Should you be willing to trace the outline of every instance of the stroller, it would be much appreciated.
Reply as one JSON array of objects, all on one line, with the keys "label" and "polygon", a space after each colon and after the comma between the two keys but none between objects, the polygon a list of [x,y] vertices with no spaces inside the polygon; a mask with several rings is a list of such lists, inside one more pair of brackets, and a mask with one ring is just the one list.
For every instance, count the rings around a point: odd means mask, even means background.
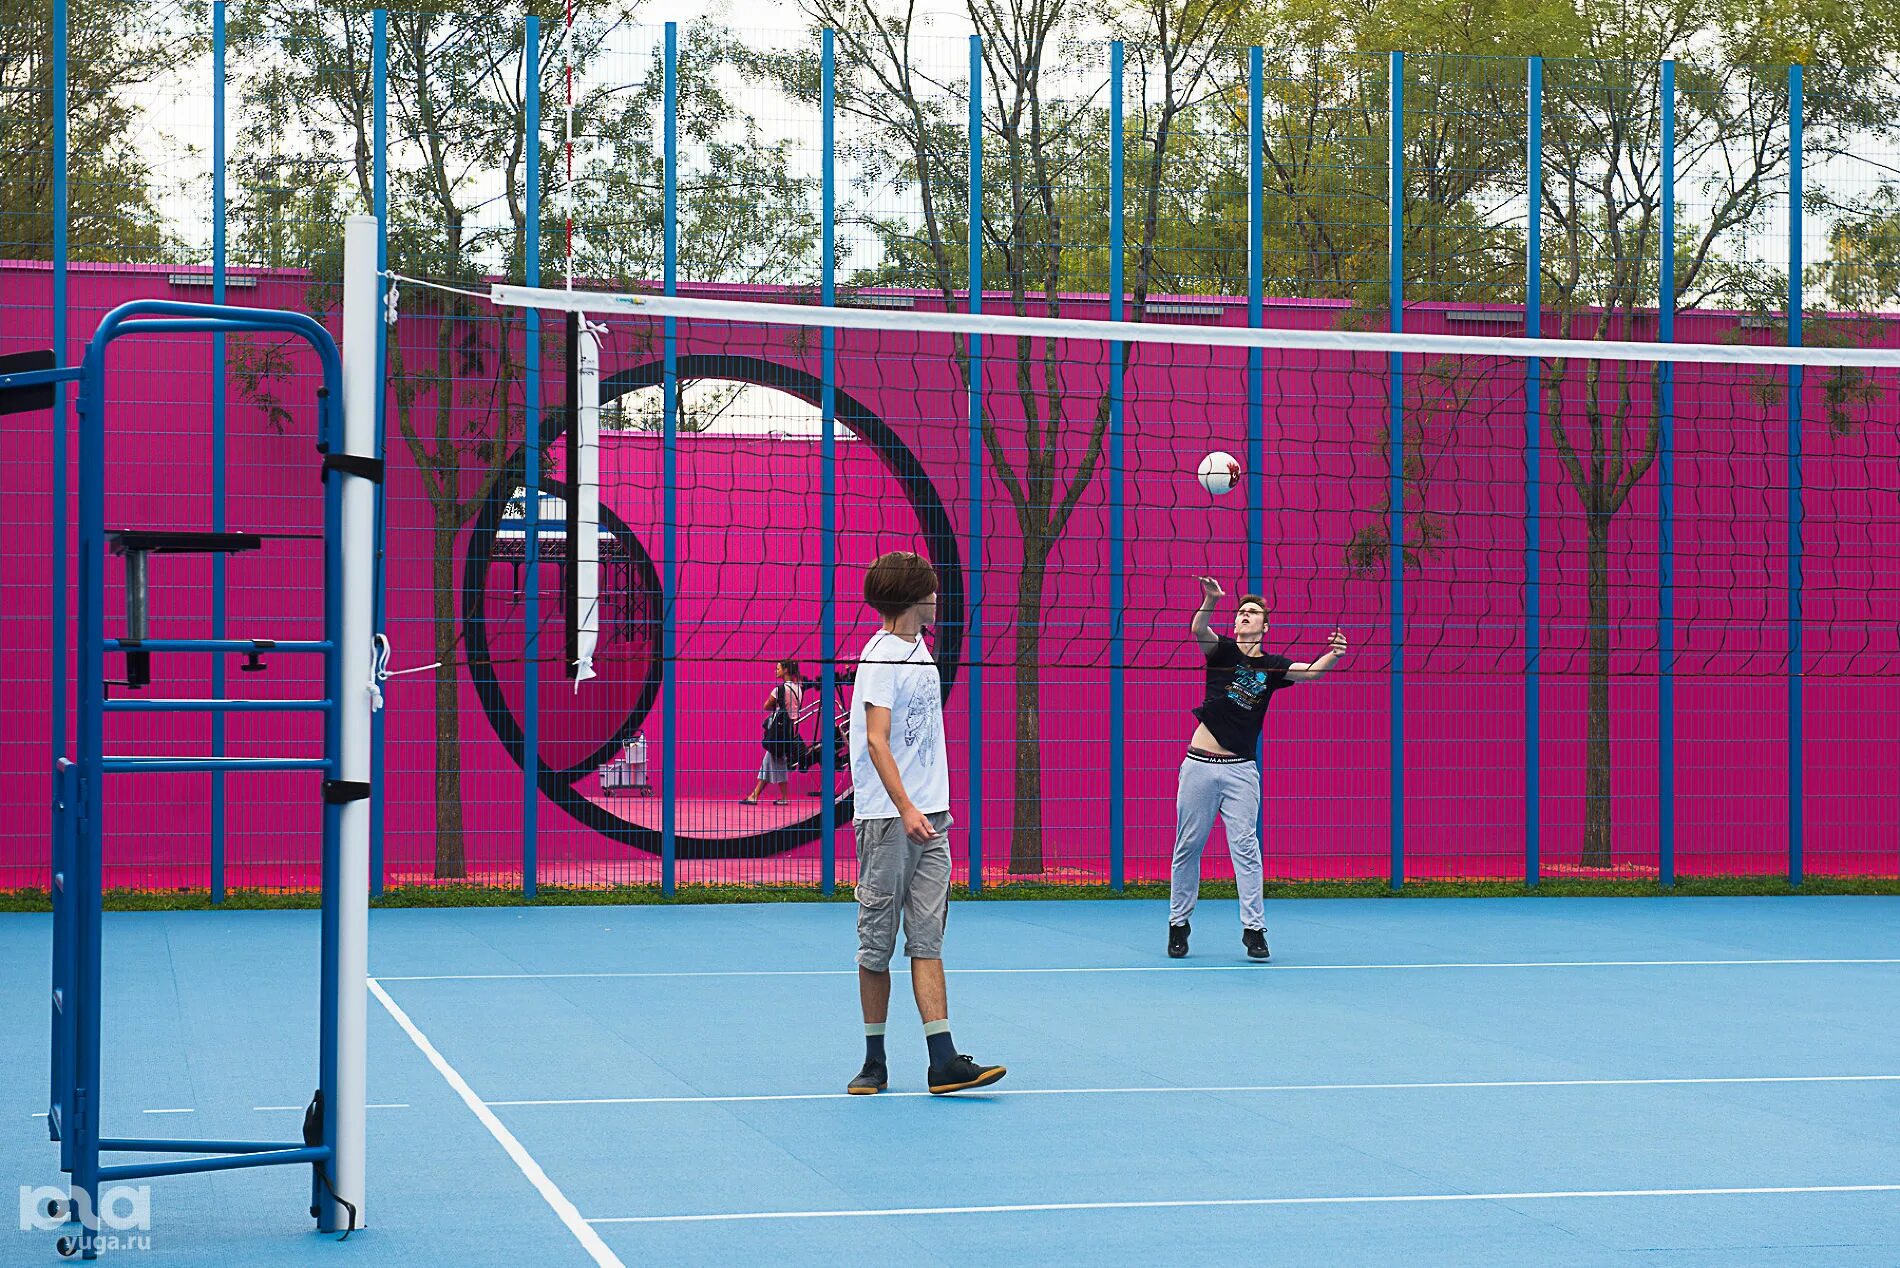
[{"label": "stroller", "polygon": [[653,790],[649,777],[646,740],[643,734],[636,733],[619,755],[602,766],[599,772],[602,793],[632,793],[639,796],[650,796]]}]

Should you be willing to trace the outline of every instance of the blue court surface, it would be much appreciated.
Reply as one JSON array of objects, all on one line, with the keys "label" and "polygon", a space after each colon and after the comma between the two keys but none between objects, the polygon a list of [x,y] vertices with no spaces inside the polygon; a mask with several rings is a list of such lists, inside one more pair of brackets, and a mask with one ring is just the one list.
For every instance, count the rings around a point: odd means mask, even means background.
[{"label": "blue court surface", "polygon": [[[922,1031],[900,977],[890,1024],[892,1090],[875,1098],[843,1095],[863,1053],[851,956],[854,908],[844,904],[376,911],[371,926],[369,1224],[343,1243],[311,1231],[307,1169],[275,1168],[152,1180],[148,1245],[117,1257],[138,1264],[912,1264],[1893,1265],[1900,1262],[1900,898],[1290,901],[1269,903],[1272,964],[1244,960],[1232,901],[1203,903],[1189,960],[1165,959],[1165,909],[1154,902],[960,902],[949,920],[951,1016],[960,1049],[1010,1067],[1008,1079],[978,1095],[928,1097]],[[105,1130],[121,1135],[295,1136],[316,1076],[316,912],[113,914],[106,918]],[[60,1180],[44,1121],[50,916],[1,916],[0,1161],[20,1186]],[[0,1231],[0,1263],[59,1263],[50,1231]]]}]

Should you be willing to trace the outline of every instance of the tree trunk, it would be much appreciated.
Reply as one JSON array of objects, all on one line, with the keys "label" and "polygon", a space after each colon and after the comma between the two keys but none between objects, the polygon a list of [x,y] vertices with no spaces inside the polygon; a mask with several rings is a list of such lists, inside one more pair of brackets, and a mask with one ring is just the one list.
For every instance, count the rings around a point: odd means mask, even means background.
[{"label": "tree trunk", "polygon": [[1040,875],[1043,871],[1040,736],[1040,637],[1048,547],[1034,531],[1023,534],[1024,559],[1018,585],[1015,626],[1016,739],[1013,827],[1008,871],[1012,875]]},{"label": "tree trunk", "polygon": [[1589,513],[1587,547],[1588,573],[1589,648],[1586,795],[1582,867],[1607,868],[1612,865],[1611,746],[1610,734],[1610,626],[1608,565],[1611,518],[1608,513],[1594,508]]},{"label": "tree trunk", "polygon": [[435,876],[439,879],[462,879],[466,874],[462,803],[460,795],[460,740],[454,574],[456,527],[453,519],[443,520],[450,508],[437,505],[433,539],[432,586],[435,659],[441,663],[435,672],[436,863]]}]

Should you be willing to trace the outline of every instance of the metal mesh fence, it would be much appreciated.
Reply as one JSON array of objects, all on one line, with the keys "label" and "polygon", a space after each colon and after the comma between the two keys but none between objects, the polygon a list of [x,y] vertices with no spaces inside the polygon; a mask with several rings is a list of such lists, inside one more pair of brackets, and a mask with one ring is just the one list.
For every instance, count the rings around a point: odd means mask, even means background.
[{"label": "metal mesh fence", "polygon": [[[1256,57],[1221,30],[1050,30],[1043,60],[926,20],[882,35],[840,25],[829,69],[816,28],[665,30],[617,10],[541,17],[534,81],[523,12],[504,5],[374,11],[259,2],[215,7],[105,5],[70,11],[63,68],[48,17],[0,27],[7,171],[0,177],[0,353],[55,347],[71,363],[104,313],[132,297],[213,299],[338,316],[342,218],[380,207],[399,294],[387,341],[381,621],[409,674],[390,681],[380,743],[382,883],[802,885],[855,877],[849,825],[821,840],[822,776],[765,767],[757,732],[789,659],[808,743],[832,734],[822,710],[826,378],[837,396],[836,642],[843,704],[868,615],[855,592],[864,564],[887,548],[919,549],[965,578],[946,724],[959,760],[959,880],[1066,882],[1159,879],[1172,849],[1173,775],[1202,676],[1186,632],[1196,574],[1268,595],[1274,635],[1306,660],[1338,625],[1358,649],[1324,701],[1271,715],[1265,845],[1270,878],[1386,878],[1395,819],[1407,879],[1783,873],[1893,874],[1900,807],[1888,793],[1896,561],[1890,383],[1869,371],[1693,382],[1642,366],[1414,359],[1401,365],[1269,365],[1193,347],[1130,350],[1116,391],[1108,352],[989,340],[973,413],[968,346],[840,345],[827,374],[817,334],[676,332],[671,410],[662,328],[610,321],[603,352],[601,677],[569,679],[567,345],[558,319],[496,309],[477,295],[496,279],[818,303],[829,232],[838,303],[922,311],[966,309],[978,273],[985,312],[1103,318],[1117,270],[1130,320],[1492,334],[1763,342],[1810,342],[1887,347],[1899,298],[1890,73],[1723,65],[1268,50]],[[320,601],[310,451],[312,367],[272,339],[144,338],[114,356],[112,519],[284,533],[257,556],[167,563],[157,618],[171,635],[300,630]],[[116,788],[107,883],[139,889],[304,889],[316,876],[315,802],[294,776],[141,777]],[[7,606],[0,886],[43,884],[47,768],[64,719],[63,623],[49,597]],[[59,460],[70,418],[9,414],[0,585],[48,597],[62,563]],[[158,751],[250,753],[307,736],[234,718],[175,728],[122,718],[116,739]],[[296,667],[181,658],[166,690],[229,694],[299,685]],[[1212,500],[1181,472],[1217,448],[1244,462],[1248,492]],[[1394,521],[1409,551],[1399,591],[1388,567]],[[824,197],[826,108],[835,131],[830,223]],[[69,102],[61,172],[53,98],[63,77]]]}]

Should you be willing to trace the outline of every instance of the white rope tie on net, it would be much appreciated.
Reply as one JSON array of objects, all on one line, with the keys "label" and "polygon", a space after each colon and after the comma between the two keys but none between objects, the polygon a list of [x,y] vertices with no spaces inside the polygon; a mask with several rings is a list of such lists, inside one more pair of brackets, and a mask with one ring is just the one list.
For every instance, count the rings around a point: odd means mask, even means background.
[{"label": "white rope tie on net", "polygon": [[368,685],[372,712],[380,711],[384,702],[381,684],[394,677],[431,671],[440,668],[444,662],[438,661],[425,665],[396,670],[388,668],[393,652],[391,642],[385,634],[377,633],[374,637],[375,648],[371,680]]},{"label": "white rope tie on net", "polygon": [[391,325],[396,324],[400,310],[400,287],[404,284],[420,288],[482,301],[486,303],[492,302],[491,293],[454,286],[384,270],[378,274],[389,282],[385,297],[385,323]]}]

